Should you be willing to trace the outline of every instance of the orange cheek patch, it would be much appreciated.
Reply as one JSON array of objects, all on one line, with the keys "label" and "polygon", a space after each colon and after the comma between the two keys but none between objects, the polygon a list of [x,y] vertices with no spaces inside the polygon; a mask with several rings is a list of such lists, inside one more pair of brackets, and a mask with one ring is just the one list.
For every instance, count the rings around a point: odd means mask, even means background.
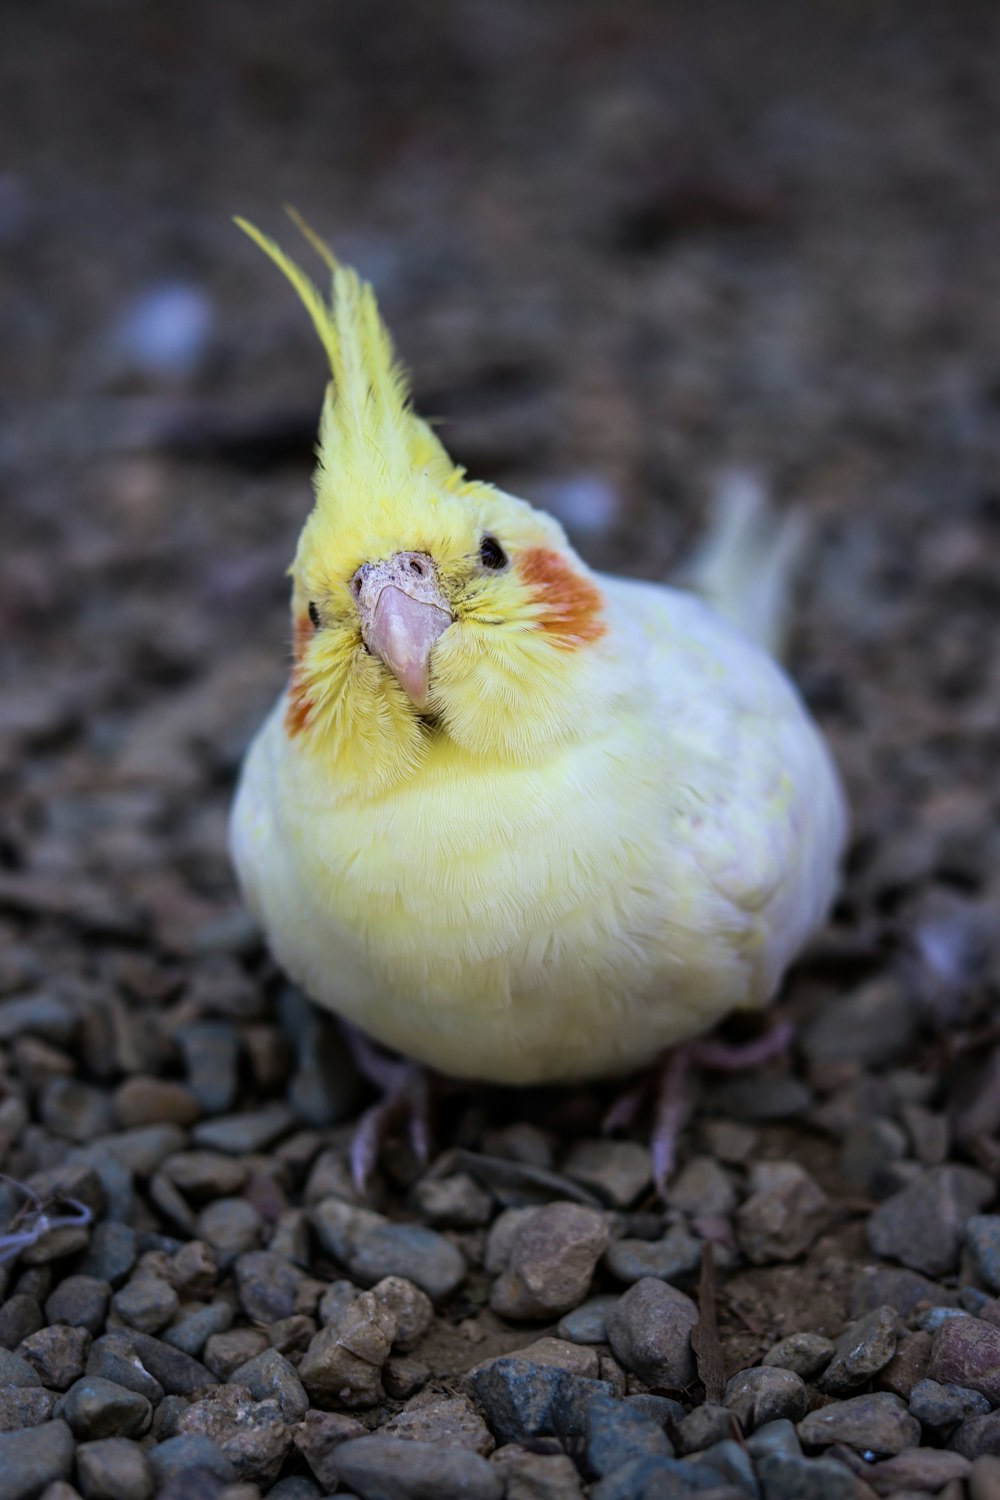
[{"label": "orange cheek patch", "polygon": [[538,622],[541,629],[552,636],[561,647],[572,650],[601,638],[607,631],[602,616],[603,597],[597,587],[588,579],[582,576],[558,553],[539,548],[524,553],[518,563],[519,574],[543,612]]},{"label": "orange cheek patch", "polygon": [[292,738],[304,729],[308,721],[313,705],[304,676],[304,658],[306,649],[316,629],[306,613],[297,617],[295,621],[293,643],[293,663],[285,721],[286,730]]}]

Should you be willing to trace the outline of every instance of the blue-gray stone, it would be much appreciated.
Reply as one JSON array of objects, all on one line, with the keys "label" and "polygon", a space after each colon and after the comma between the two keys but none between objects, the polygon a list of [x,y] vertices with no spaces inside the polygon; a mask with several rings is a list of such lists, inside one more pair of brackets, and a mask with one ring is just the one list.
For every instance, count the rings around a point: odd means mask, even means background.
[{"label": "blue-gray stone", "polygon": [[760,1485],[754,1472],[753,1461],[745,1449],[732,1438],[727,1438],[706,1449],[695,1462],[695,1467],[700,1470],[704,1469],[718,1475],[724,1483],[728,1483],[742,1490],[754,1500],[760,1500]]},{"label": "blue-gray stone", "polygon": [[660,1456],[636,1458],[601,1479],[590,1491],[591,1500],[685,1500],[702,1490],[719,1489],[719,1475],[712,1470],[702,1469],[683,1461]]},{"label": "blue-gray stone", "polygon": [[563,1316],[557,1326],[556,1335],[562,1339],[581,1344],[596,1344],[607,1342],[606,1316],[619,1300],[617,1296],[600,1296],[589,1299]]},{"label": "blue-gray stone", "polygon": [[234,1466],[217,1443],[204,1434],[183,1434],[165,1440],[149,1450],[149,1457],[158,1489],[162,1489],[168,1479],[176,1473],[196,1469],[208,1471],[226,1483],[232,1482],[236,1477]]},{"label": "blue-gray stone", "polygon": [[323,1200],[312,1209],[312,1220],[323,1246],[363,1285],[371,1286],[387,1276],[396,1275],[412,1281],[435,1302],[450,1296],[465,1277],[466,1269],[464,1258],[456,1246],[444,1236],[420,1224],[391,1221],[378,1214],[332,1197]]},{"label": "blue-gray stone", "polygon": [[473,1371],[469,1380],[475,1397],[484,1410],[491,1430],[501,1444],[541,1435],[575,1436],[582,1437],[586,1429],[586,1413],[589,1402],[599,1394],[610,1395],[611,1389],[607,1382],[586,1379],[550,1366],[540,1366],[512,1357],[500,1357]]},{"label": "blue-gray stone", "polygon": [[673,1447],[663,1428],[647,1415],[609,1396],[595,1395],[590,1399],[586,1409],[586,1459],[589,1470],[595,1477],[602,1478],[636,1458],[656,1456],[674,1457]]},{"label": "blue-gray stone", "polygon": [[162,1340],[182,1352],[196,1358],[200,1355],[209,1337],[216,1333],[225,1332],[231,1327],[234,1315],[232,1307],[228,1303],[220,1301],[186,1312],[182,1311],[173,1323],[162,1332]]},{"label": "blue-gray stone", "polygon": [[968,1219],[965,1226],[966,1245],[978,1274],[985,1284],[995,1293],[1000,1293],[1000,1215],[975,1215]]},{"label": "blue-gray stone", "polygon": [[939,1429],[953,1426],[969,1417],[983,1415],[991,1409],[989,1400],[978,1391],[953,1383],[940,1383],[930,1379],[923,1379],[915,1384],[910,1392],[909,1410],[924,1426]]},{"label": "blue-gray stone", "polygon": [[685,1417],[685,1408],[680,1402],[670,1398],[649,1393],[638,1393],[624,1397],[624,1405],[638,1410],[655,1421],[670,1434]]},{"label": "blue-gray stone", "polygon": [[807,1458],[800,1456],[771,1453],[758,1462],[758,1473],[765,1500],[853,1500],[856,1492],[854,1477],[849,1469],[832,1460]]},{"label": "blue-gray stone", "polygon": [[69,1479],[73,1464],[74,1444],[71,1430],[64,1421],[52,1421],[33,1427],[0,1434],[0,1492],[4,1500],[27,1500],[40,1494],[49,1484]]},{"label": "blue-gray stone", "polygon": [[336,1449],[333,1462],[340,1480],[356,1490],[367,1500],[500,1500],[506,1487],[501,1473],[478,1454],[465,1448],[374,1434],[345,1441]]},{"label": "blue-gray stone", "polygon": [[754,1458],[759,1460],[770,1454],[801,1456],[802,1449],[793,1423],[788,1418],[779,1418],[762,1425],[746,1439],[747,1450]]}]

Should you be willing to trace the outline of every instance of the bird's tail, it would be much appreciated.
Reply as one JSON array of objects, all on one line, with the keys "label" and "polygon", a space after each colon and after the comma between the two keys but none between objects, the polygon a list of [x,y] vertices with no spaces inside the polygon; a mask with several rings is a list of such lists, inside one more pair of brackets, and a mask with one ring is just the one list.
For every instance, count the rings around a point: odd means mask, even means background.
[{"label": "bird's tail", "polygon": [[810,528],[800,508],[784,514],[775,510],[760,479],[745,471],[733,471],[722,478],[714,497],[710,530],[684,571],[680,582],[699,593],[718,613],[774,656],[780,657],[787,637],[793,590],[804,561]]}]

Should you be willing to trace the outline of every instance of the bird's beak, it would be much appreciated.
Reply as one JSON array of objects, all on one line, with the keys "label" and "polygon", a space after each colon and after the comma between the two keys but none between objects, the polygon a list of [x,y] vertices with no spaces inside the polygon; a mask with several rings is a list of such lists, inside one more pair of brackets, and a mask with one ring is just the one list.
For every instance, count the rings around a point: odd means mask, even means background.
[{"label": "bird's beak", "polygon": [[435,642],[453,621],[452,610],[441,591],[432,559],[425,553],[401,552],[386,560],[362,565],[355,574],[351,585],[357,604],[363,640],[369,651],[385,663],[419,711],[427,709],[430,655]]}]

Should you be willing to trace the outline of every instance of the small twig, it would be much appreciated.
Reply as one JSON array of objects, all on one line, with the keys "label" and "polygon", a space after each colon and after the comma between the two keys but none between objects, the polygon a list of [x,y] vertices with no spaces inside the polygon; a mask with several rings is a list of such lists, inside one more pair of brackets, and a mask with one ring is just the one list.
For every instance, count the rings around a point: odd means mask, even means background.
[{"label": "small twig", "polygon": [[725,1386],[725,1363],[717,1323],[714,1252],[711,1242],[706,1242],[702,1248],[698,1299],[699,1307],[699,1319],[691,1337],[699,1376],[705,1389],[706,1400],[709,1404],[718,1405],[722,1403]]}]

